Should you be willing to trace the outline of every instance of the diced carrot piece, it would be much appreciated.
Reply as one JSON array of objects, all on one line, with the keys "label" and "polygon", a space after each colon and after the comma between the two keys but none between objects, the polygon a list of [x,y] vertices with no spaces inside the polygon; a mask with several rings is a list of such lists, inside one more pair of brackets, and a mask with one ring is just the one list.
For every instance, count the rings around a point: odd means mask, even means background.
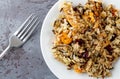
[{"label": "diced carrot piece", "polygon": [[75,72],[79,73],[83,73],[84,71],[84,70],[79,68],[77,65],[74,65],[74,68]]},{"label": "diced carrot piece", "polygon": [[89,16],[91,18],[91,22],[94,23],[95,21],[94,15],[92,11],[91,13],[90,11]]},{"label": "diced carrot piece", "polygon": [[94,15],[93,12],[91,12],[87,15],[84,15],[82,16],[85,21],[88,21],[90,17],[90,22],[94,23],[95,21]]},{"label": "diced carrot piece", "polygon": [[72,42],[72,38],[68,37],[67,33],[65,33],[63,32],[60,36],[60,41],[61,39],[62,43],[66,44],[70,44]]}]

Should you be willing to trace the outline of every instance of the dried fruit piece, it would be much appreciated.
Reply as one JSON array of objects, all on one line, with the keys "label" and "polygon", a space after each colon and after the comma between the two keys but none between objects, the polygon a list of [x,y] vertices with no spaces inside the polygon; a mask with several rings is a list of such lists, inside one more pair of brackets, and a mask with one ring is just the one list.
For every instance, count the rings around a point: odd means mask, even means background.
[{"label": "dried fruit piece", "polygon": [[111,46],[112,45],[109,45],[104,48],[109,52],[109,53],[111,56],[113,49]]},{"label": "dried fruit piece", "polygon": [[114,41],[117,36],[116,34],[113,34],[112,39],[111,37],[110,41]]},{"label": "dried fruit piece", "polygon": [[116,16],[116,12],[118,12],[117,9],[112,9],[111,11],[113,16]]},{"label": "dried fruit piece", "polygon": [[85,44],[85,41],[82,39],[76,39],[75,42],[78,42],[79,45]]}]

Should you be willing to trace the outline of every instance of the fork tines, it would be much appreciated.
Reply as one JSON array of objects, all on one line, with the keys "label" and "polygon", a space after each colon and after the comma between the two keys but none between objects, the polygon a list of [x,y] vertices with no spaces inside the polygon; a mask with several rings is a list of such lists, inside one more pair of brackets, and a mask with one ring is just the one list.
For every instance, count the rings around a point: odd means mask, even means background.
[{"label": "fork tines", "polygon": [[23,41],[26,41],[30,36],[37,26],[39,25],[40,21],[38,16],[34,14],[31,14],[27,19],[20,27],[14,34],[16,36]]}]

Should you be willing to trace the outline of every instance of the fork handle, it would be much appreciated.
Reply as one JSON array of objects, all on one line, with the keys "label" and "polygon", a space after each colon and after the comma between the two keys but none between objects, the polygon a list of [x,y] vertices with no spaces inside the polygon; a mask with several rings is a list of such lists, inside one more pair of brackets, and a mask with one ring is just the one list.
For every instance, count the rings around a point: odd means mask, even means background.
[{"label": "fork handle", "polygon": [[12,47],[8,46],[0,55],[0,60],[3,58],[10,49]]}]

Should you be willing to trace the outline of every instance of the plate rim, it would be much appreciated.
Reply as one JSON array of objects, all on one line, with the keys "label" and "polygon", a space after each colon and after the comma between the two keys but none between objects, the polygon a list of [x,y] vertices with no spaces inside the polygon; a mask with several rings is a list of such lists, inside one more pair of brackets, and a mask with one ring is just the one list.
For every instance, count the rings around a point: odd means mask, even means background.
[{"label": "plate rim", "polygon": [[53,5],[47,13],[47,14],[44,19],[42,25],[40,33],[40,44],[41,52],[45,62],[47,65],[47,66],[50,70],[50,72],[52,72],[57,78],[62,79],[59,75],[54,72],[50,66],[49,68],[49,65],[43,53],[42,45],[41,41],[42,43],[42,37],[43,25],[45,24],[45,20],[46,21],[49,14],[59,2],[59,0],[58,1],[53,4]]}]

